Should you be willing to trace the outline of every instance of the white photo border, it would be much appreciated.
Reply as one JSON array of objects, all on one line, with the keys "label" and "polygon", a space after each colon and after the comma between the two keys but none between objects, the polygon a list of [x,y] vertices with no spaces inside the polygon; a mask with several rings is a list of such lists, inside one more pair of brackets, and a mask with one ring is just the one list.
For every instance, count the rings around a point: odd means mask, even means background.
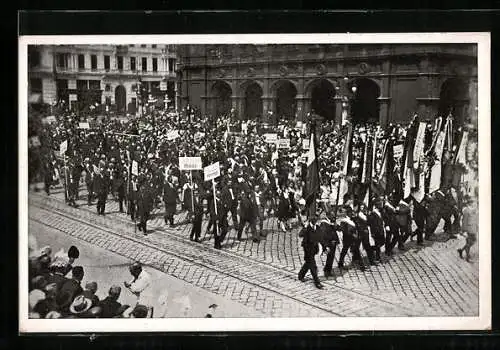
[{"label": "white photo border", "polygon": [[[19,282],[19,333],[79,333],[112,332],[225,332],[258,331],[382,331],[398,330],[402,331],[419,330],[423,331],[440,330],[491,330],[491,175],[491,78],[490,32],[462,32],[457,33],[401,33],[337,34],[260,34],[160,35],[90,35],[68,36],[20,36],[18,44],[19,54],[18,76],[19,112],[18,120],[19,178],[18,198],[19,208]],[[431,44],[477,44],[478,84],[478,131],[479,199],[479,313],[479,317],[353,317],[311,318],[225,318],[117,319],[51,319],[28,319],[28,168],[28,138],[28,68],[27,51],[28,45],[115,44],[152,44],[297,44],[381,44]]]}]

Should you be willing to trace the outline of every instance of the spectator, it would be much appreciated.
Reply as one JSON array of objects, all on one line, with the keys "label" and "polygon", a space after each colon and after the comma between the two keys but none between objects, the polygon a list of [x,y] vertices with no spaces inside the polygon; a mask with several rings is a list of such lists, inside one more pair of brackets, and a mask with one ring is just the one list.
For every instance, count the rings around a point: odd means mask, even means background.
[{"label": "spectator", "polygon": [[100,301],[99,305],[102,309],[101,318],[111,318],[119,316],[123,313],[122,304],[118,302],[121,292],[121,287],[117,286],[118,285],[113,285],[108,292],[108,296],[101,301]]},{"label": "spectator", "polygon": [[[84,276],[84,271],[83,267],[79,266],[75,266],[72,270],[72,278],[63,283],[61,287],[59,293],[63,295],[67,293],[70,297],[70,301],[74,300],[76,296],[82,294],[83,290],[81,286],[81,282]],[[63,305],[62,304],[63,308],[70,305]]]},{"label": "spectator", "polygon": [[85,285],[85,289],[82,294],[82,295],[91,300],[92,300],[92,307],[98,306],[99,302],[99,298],[96,294],[98,287],[97,283],[95,282],[90,282]]}]

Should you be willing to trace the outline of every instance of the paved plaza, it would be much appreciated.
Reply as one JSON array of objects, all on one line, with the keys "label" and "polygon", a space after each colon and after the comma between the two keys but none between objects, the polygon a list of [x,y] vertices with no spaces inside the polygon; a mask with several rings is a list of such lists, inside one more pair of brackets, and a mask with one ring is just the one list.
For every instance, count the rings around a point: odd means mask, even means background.
[{"label": "paved plaza", "polygon": [[426,241],[424,247],[417,246],[415,242],[409,242],[405,252],[396,251],[393,257],[382,257],[383,262],[364,271],[349,266],[350,260],[346,259],[347,271],[336,268],[339,252],[337,247],[334,275],[328,279],[321,276],[326,255],[316,255],[324,290],[315,289],[311,276],[306,276],[306,284],[297,280],[297,274],[303,262],[303,256],[297,224],[291,232],[283,233],[278,227],[275,217],[267,218],[264,225],[265,240],[255,244],[248,236],[238,242],[234,228],[230,230],[221,250],[213,249],[213,237],[205,235],[207,220],[203,223],[201,244],[189,240],[190,225],[184,212],[176,215],[177,226],[170,229],[163,221],[163,204],[153,211],[146,235],[134,228],[134,224],[126,214],[119,212],[117,202],[109,195],[104,216],[97,216],[95,204],[87,207],[85,186],[81,185],[77,209],[64,204],[64,190],[60,186],[52,189],[50,197],[41,191],[29,191],[29,212],[30,230],[55,230],[60,233],[85,242],[97,250],[104,250],[141,263],[158,271],[158,279],[174,277],[187,288],[191,286],[202,296],[205,291],[210,298],[227,301],[223,308],[235,308],[221,313],[222,317],[232,317],[241,312],[242,317],[280,317],[385,316],[477,316],[479,303],[479,273],[477,245],[473,247],[471,263],[459,258],[456,250],[463,245],[464,239],[440,240],[442,228],[438,228],[438,239],[432,242]]}]

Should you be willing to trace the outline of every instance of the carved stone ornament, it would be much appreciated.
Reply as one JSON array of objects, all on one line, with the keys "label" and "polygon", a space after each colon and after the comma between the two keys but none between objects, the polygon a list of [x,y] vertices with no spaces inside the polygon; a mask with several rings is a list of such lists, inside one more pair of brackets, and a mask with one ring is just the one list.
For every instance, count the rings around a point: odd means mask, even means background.
[{"label": "carved stone ornament", "polygon": [[226,73],[225,70],[221,68],[222,69],[218,69],[216,72],[216,76],[220,78],[224,77]]},{"label": "carved stone ornament", "polygon": [[326,72],[326,66],[324,64],[320,64],[316,66],[316,71],[318,75],[324,75]]},{"label": "carved stone ornament", "polygon": [[370,68],[368,64],[364,62],[362,63],[360,63],[359,68],[359,73],[361,74],[365,74],[369,72]]},{"label": "carved stone ornament", "polygon": [[282,76],[286,76],[288,73],[288,69],[287,67],[283,65],[283,67],[282,65],[279,69],[279,74]]},{"label": "carved stone ornament", "polygon": [[250,77],[254,77],[256,73],[254,68],[252,67],[250,67],[247,72],[247,76]]}]

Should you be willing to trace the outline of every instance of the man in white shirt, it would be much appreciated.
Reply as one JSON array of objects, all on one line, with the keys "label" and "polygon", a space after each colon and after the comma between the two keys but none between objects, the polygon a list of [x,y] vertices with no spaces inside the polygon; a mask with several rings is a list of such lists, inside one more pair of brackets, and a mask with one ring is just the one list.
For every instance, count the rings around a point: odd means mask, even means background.
[{"label": "man in white shirt", "polygon": [[137,298],[137,304],[145,305],[152,308],[151,283],[151,277],[149,273],[143,269],[140,263],[136,262],[129,267],[129,270],[133,277],[133,279],[129,282],[124,282],[125,287],[133,293]]}]

